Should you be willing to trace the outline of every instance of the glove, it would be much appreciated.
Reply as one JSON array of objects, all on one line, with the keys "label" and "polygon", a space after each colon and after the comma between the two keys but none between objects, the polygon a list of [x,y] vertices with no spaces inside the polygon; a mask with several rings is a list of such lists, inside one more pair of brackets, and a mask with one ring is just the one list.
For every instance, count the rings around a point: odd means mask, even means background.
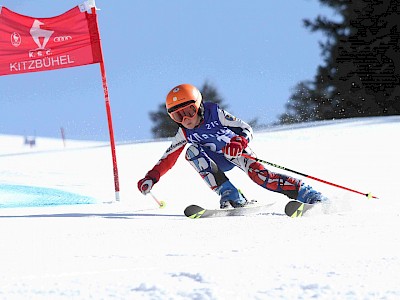
[{"label": "glove", "polygon": [[239,157],[247,146],[248,142],[246,138],[242,136],[234,136],[236,137],[232,137],[230,141],[222,150],[224,154],[227,159],[231,159]]},{"label": "glove", "polygon": [[148,172],[144,178],[138,181],[137,185],[140,192],[144,195],[148,194],[151,190],[154,184],[157,183],[160,177],[159,173],[157,171],[153,170],[152,170]]}]

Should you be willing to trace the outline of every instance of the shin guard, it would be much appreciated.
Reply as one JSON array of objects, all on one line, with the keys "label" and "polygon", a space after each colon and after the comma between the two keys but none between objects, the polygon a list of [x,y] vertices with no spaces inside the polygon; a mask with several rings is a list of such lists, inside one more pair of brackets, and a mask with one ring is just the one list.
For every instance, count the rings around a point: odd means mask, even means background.
[{"label": "shin guard", "polygon": [[285,195],[291,199],[296,199],[297,197],[301,182],[300,180],[292,177],[277,173],[274,173],[268,170],[261,164],[256,161],[249,166],[248,170],[248,174],[251,179],[256,183],[261,186],[271,191],[281,193]]}]

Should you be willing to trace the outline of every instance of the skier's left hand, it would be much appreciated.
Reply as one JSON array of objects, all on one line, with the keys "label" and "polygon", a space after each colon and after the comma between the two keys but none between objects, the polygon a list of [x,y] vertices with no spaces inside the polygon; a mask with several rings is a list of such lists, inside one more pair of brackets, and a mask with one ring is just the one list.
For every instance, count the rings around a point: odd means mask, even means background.
[{"label": "skier's left hand", "polygon": [[231,159],[239,157],[247,146],[248,142],[246,138],[242,136],[234,136],[236,137],[232,137],[230,141],[222,150],[224,154],[227,159]]}]

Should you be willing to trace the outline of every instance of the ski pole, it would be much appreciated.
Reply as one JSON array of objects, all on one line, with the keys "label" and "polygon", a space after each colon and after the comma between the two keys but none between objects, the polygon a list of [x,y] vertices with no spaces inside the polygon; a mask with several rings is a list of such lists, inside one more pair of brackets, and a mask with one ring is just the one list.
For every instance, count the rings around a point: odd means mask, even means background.
[{"label": "ski pole", "polygon": [[293,170],[290,169],[267,161],[253,157],[247,154],[242,153],[242,156],[256,161],[262,163],[267,164],[274,167],[287,171],[303,176],[307,178],[315,180],[332,186],[346,190],[352,192],[363,195],[370,199],[372,198],[376,199],[380,199],[378,197],[374,196],[370,193],[363,193],[346,187],[317,178],[313,176],[309,175]]},{"label": "ski pole", "polygon": [[149,192],[149,193],[152,197],[155,202],[159,205],[159,208],[163,208],[167,205],[166,204],[165,202],[161,200],[161,201],[156,198],[152,192]]}]

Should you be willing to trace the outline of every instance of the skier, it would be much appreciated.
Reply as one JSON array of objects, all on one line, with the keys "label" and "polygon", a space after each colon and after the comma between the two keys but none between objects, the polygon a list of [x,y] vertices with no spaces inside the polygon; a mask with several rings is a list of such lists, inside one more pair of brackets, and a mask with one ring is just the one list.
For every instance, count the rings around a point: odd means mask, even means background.
[{"label": "skier", "polygon": [[255,154],[248,145],[253,137],[253,130],[247,123],[231,115],[214,103],[203,102],[201,93],[196,87],[190,84],[182,84],[173,88],[166,97],[166,108],[169,116],[180,126],[169,147],[155,166],[146,174],[144,178],[138,181],[138,190],[145,195],[150,192],[152,188],[169,169],[173,167],[187,143],[192,144],[187,148],[185,158],[200,175],[208,186],[220,196],[220,208],[243,207],[248,203],[245,197],[233,184],[228,178],[225,173],[236,166],[242,170],[257,184],[271,191],[281,193],[292,199],[296,199],[305,203],[313,203],[324,199],[321,193],[297,179],[289,176],[269,171],[260,162],[241,156],[243,152],[255,158]]}]

